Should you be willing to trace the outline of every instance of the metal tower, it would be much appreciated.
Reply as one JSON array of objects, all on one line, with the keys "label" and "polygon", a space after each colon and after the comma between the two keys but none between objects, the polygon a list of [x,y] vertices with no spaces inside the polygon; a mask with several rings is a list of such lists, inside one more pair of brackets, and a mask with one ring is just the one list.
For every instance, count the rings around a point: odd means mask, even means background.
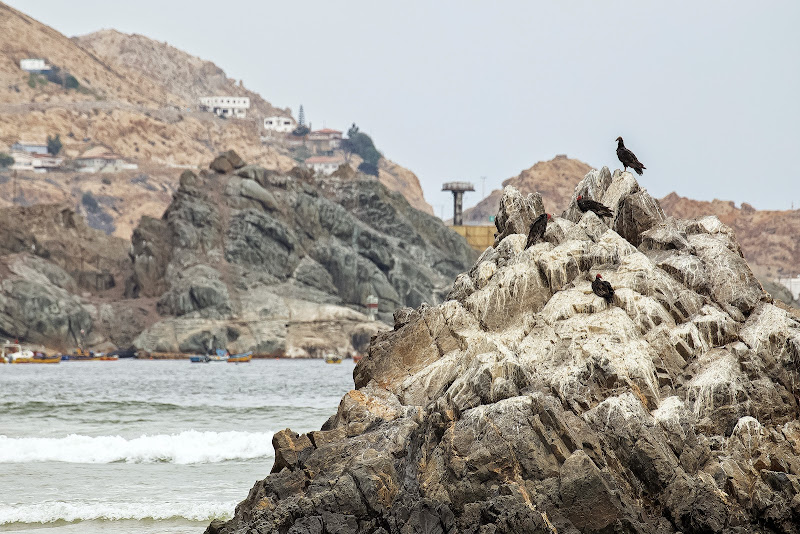
[{"label": "metal tower", "polygon": [[475,191],[473,183],[468,182],[449,182],[443,184],[442,191],[452,191],[454,199],[454,207],[453,224],[460,227],[463,223],[463,193],[469,191]]}]

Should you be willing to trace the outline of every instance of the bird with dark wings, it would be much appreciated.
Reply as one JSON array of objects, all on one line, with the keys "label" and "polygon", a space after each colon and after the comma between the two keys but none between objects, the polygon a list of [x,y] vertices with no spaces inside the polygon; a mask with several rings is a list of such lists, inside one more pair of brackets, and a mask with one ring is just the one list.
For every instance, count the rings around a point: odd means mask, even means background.
[{"label": "bird with dark wings", "polygon": [[602,280],[602,276],[598,273],[593,281],[591,285],[593,292],[597,295],[605,299],[606,302],[608,303],[612,302],[614,295],[614,290],[611,285],[608,281]]},{"label": "bird with dark wings", "polygon": [[646,168],[629,149],[625,147],[622,137],[619,137],[615,140],[619,143],[616,151],[619,159],[626,171],[629,166],[639,175],[643,174],[642,170]]},{"label": "bird with dark wings", "polygon": [[591,199],[584,199],[582,195],[578,195],[577,200],[577,204],[582,213],[583,212],[592,211],[600,217],[613,217],[613,212],[608,207],[598,202]]},{"label": "bird with dark wings", "polygon": [[546,229],[547,223],[551,218],[551,214],[545,213],[536,218],[531,225],[528,236],[525,248],[526,249],[542,240]]}]

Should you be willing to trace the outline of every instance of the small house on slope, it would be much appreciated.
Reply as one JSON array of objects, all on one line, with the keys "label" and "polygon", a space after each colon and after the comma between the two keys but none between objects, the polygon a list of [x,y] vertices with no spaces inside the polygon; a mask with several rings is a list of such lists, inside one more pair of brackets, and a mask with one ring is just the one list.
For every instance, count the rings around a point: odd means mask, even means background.
[{"label": "small house on slope", "polygon": [[112,152],[108,147],[102,146],[95,146],[85,152],[72,161],[77,170],[88,173],[109,173],[118,172],[124,170],[133,170],[138,168],[138,164],[129,162],[119,155]]},{"label": "small house on slope", "polygon": [[313,156],[305,160],[305,165],[316,173],[320,173],[327,176],[330,175],[337,170],[339,166],[345,163],[344,157],[340,156]]}]

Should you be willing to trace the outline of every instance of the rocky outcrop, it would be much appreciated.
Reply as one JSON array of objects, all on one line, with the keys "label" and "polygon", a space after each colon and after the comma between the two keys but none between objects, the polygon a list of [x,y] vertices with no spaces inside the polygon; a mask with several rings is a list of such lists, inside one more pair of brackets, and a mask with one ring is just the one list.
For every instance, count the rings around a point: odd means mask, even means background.
[{"label": "rocky outcrop", "polygon": [[0,337],[21,339],[27,342],[54,345],[70,345],[80,343],[87,331],[91,337],[93,323],[90,311],[77,295],[77,284],[71,276],[58,266],[44,259],[27,254],[13,254],[0,257],[0,269],[7,272],[0,276]]},{"label": "rocky outcrop", "polygon": [[[502,183],[503,187],[512,186],[520,191],[525,195],[538,192],[541,196],[548,213],[561,213],[568,205],[576,182],[580,181],[585,174],[591,170],[591,166],[578,160],[559,155],[548,161],[541,161],[512,178],[507,179]],[[499,205],[504,192],[501,188],[493,191],[474,206],[464,211],[464,221],[468,224],[490,224],[490,217],[498,213]]]},{"label": "rocky outcrop", "polygon": [[379,298],[379,317],[388,323],[396,307],[441,303],[449,292],[451,280],[475,258],[467,243],[433,216],[414,210],[401,194],[390,191],[378,181],[361,175],[316,178],[299,168],[287,175],[246,164],[231,150],[213,160],[211,172],[183,173],[175,199],[160,220],[144,219],[132,236],[133,275],[126,284],[128,297],[155,297],[161,319],[137,337],[136,346],[149,351],[198,351],[207,349],[209,345],[272,354],[319,356],[328,349],[348,354],[363,348],[364,340],[387,325],[369,321],[364,314],[367,295]]},{"label": "rocky outcrop", "polygon": [[[539,205],[509,186],[496,219],[501,240],[485,251],[469,271],[459,275],[446,302],[397,310],[393,330],[377,335],[354,372],[355,385],[320,431],[299,435],[287,429],[274,437],[276,459],[272,474],[256,483],[229,523],[215,522],[206,532],[299,533],[356,532],[568,533],[800,532],[800,429],[797,385],[800,381],[800,322],[771,303],[743,259],[733,232],[714,217],[686,220],[669,219],[630,174],[590,171],[573,192],[591,191],[615,212],[606,223],[592,213],[581,214],[572,204],[548,226],[544,241],[525,250],[525,233],[506,233]],[[590,281],[598,272],[616,288],[611,304],[593,294]]]},{"label": "rocky outcrop", "polygon": [[135,321],[132,316],[140,313],[136,306],[129,307],[119,302],[118,311],[130,319],[123,327],[106,312],[101,321],[99,309],[110,301],[118,301],[120,289],[114,289],[130,275],[130,264],[127,255],[128,247],[124,240],[110,236],[88,227],[84,219],[71,208],[63,205],[36,205],[38,206],[7,208],[0,213],[0,332],[0,338],[16,338],[26,343],[42,345],[52,349],[66,349],[80,344],[97,345],[110,340],[124,344],[132,340],[130,328],[144,328],[145,321],[139,316]]},{"label": "rocky outcrop", "polygon": [[725,224],[735,231],[744,255],[752,269],[761,279],[772,280],[785,276],[791,277],[798,271],[797,267],[800,263],[800,243],[796,237],[800,226],[800,210],[757,210],[747,203],[743,203],[737,208],[734,202],[715,199],[710,202],[694,200],[680,196],[673,192],[660,200],[665,212],[676,217],[691,218],[707,215],[715,215]]}]

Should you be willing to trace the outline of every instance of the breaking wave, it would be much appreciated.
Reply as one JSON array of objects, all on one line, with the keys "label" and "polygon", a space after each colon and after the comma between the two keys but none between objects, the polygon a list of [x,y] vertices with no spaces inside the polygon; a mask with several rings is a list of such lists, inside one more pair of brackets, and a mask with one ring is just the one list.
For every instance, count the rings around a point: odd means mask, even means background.
[{"label": "breaking wave", "polygon": [[174,434],[144,435],[137,438],[128,439],[120,436],[89,436],[72,434],[62,438],[11,438],[0,435],[0,463],[58,462],[100,464],[117,462],[138,463],[158,463],[191,464],[214,463],[235,460],[246,460],[273,456],[272,432],[256,433],[235,431],[221,432],[197,431],[192,430]]},{"label": "breaking wave", "polygon": [[120,503],[47,501],[42,503],[15,505],[0,504],[0,525],[20,523],[43,523],[93,521],[152,520],[159,521],[181,519],[191,521],[206,522],[215,519],[229,519],[237,503],[235,501],[210,503],[176,502],[118,502]]}]

